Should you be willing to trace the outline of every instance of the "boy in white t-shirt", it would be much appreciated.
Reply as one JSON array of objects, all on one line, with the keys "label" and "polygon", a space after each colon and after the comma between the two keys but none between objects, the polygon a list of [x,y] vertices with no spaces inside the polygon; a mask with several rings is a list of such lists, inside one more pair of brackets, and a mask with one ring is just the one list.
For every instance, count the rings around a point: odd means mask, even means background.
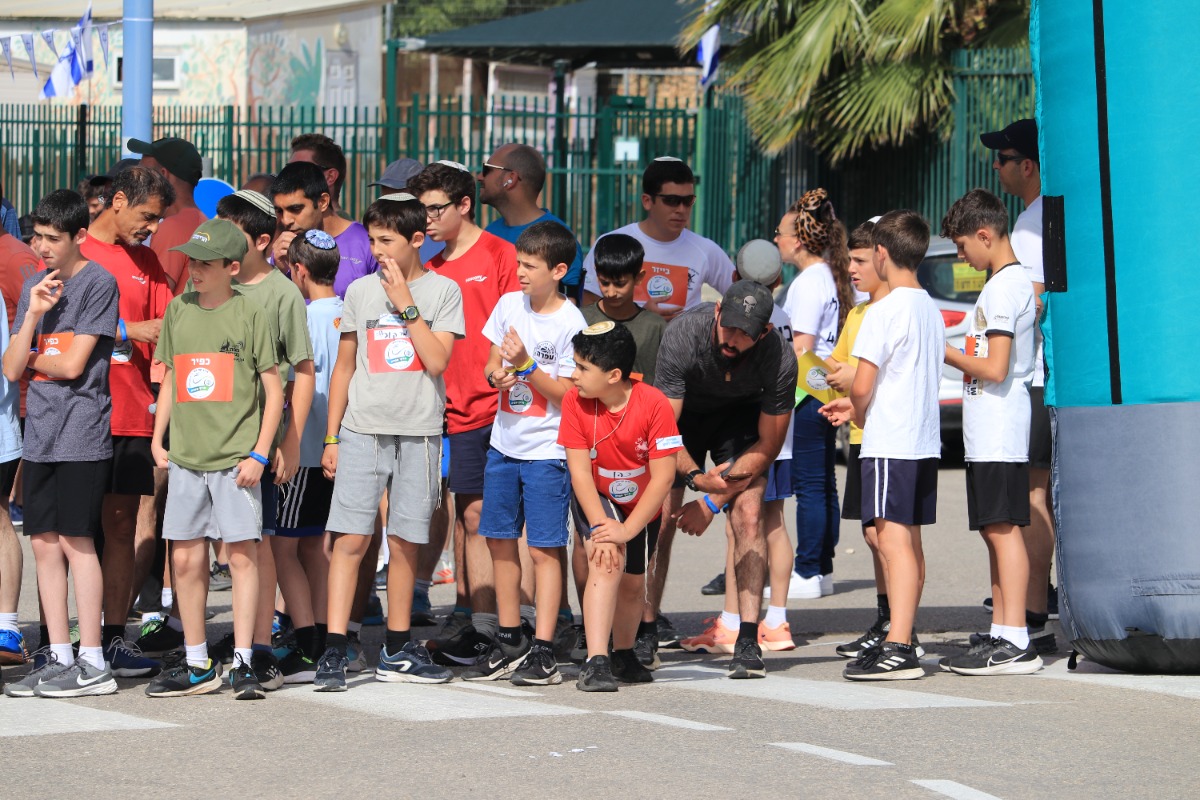
[{"label": "boy in white t-shirt", "polygon": [[[562,398],[573,385],[571,378],[575,368],[571,338],[587,325],[580,311],[559,293],[558,287],[574,256],[575,239],[563,225],[550,221],[533,224],[520,235],[516,246],[520,291],[502,295],[483,330],[492,344],[485,377],[500,393],[500,409],[492,429],[484,480],[483,511],[479,532],[487,541],[492,558],[499,625],[497,637],[487,656],[463,673],[464,680],[496,680],[510,676],[519,685],[561,684],[552,644],[564,586],[562,569],[568,538],[570,479],[563,446],[557,443]],[[517,545],[524,525],[535,575],[535,638],[531,644],[521,629],[520,604],[521,567]]]},{"label": "boy in white t-shirt", "polygon": [[1028,443],[1030,432],[1029,380],[1033,370],[1036,305],[1032,286],[1016,257],[1008,235],[1008,215],[1002,202],[990,193],[977,188],[955,202],[942,221],[943,235],[956,243],[959,256],[977,270],[991,273],[975,304],[963,352],[947,345],[945,362],[964,372],[963,413],[969,527],[980,532],[988,548],[994,604],[991,630],[965,654],[945,659],[945,668],[964,675],[1026,674],[1038,671],[1043,663],[1031,644],[1026,622],[1026,599],[1030,567],[1021,528],[1030,524]]},{"label": "boy in white t-shirt", "polygon": [[843,670],[849,680],[892,680],[921,678],[924,674],[911,635],[924,581],[924,562],[920,526],[935,523],[938,467],[941,447],[938,395],[945,339],[944,324],[938,308],[917,280],[917,268],[928,248],[929,224],[913,210],[891,211],[878,221],[872,233],[877,274],[890,285],[890,293],[874,305],[864,320],[851,355],[860,359],[850,397],[828,403],[821,411],[835,424],[856,422],[864,429],[861,453],[863,522],[875,520],[880,550],[887,564],[891,626],[881,646],[869,648]]}]

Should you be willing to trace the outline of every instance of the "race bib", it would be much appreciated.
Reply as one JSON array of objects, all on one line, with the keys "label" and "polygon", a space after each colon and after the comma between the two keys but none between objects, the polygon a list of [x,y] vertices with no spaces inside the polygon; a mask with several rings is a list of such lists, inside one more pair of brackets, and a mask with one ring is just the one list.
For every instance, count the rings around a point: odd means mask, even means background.
[{"label": "race bib", "polygon": [[174,370],[176,386],[176,402],[232,402],[234,378],[234,355],[230,353],[199,353],[177,355],[174,362]]},{"label": "race bib", "polygon": [[[963,351],[968,357],[980,357],[985,358],[987,354],[987,341],[985,336],[981,337],[969,334],[965,337]],[[963,372],[963,379],[965,395],[974,397],[981,394],[979,380]]]},{"label": "race bib", "polygon": [[518,379],[517,383],[507,391],[501,393],[501,410],[510,413],[530,417],[542,417],[547,415],[547,400],[529,382]]},{"label": "race bib", "polygon": [[685,266],[664,264],[646,261],[643,266],[645,271],[644,280],[635,286],[634,300],[641,303],[653,298],[654,302],[680,306],[686,305],[689,285],[689,269]]},{"label": "race bib", "polygon": [[[38,337],[38,353],[42,355],[57,356],[65,354],[70,348],[74,334],[70,332],[43,334]],[[64,380],[61,378],[53,378],[43,373],[35,371],[32,380]]]},{"label": "race bib", "polygon": [[367,330],[368,371],[373,374],[387,374],[399,372],[420,372],[425,369],[409,337],[406,326],[371,328]]},{"label": "race bib", "polygon": [[598,489],[608,495],[615,503],[626,506],[635,504],[637,498],[643,485],[648,484],[649,476],[646,467],[640,467],[630,470],[609,470],[597,467],[594,476]]},{"label": "race bib", "polygon": [[133,345],[132,341],[126,341],[124,342],[115,342],[113,350],[111,360],[113,364],[125,364],[131,362],[133,350]]}]

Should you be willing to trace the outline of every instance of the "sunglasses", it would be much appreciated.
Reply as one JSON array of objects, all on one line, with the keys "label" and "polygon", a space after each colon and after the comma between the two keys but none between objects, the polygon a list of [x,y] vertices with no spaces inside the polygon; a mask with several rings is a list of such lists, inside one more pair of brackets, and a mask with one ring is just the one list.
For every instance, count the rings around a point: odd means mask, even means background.
[{"label": "sunglasses", "polygon": [[1020,155],[1006,155],[997,151],[994,155],[995,161],[998,162],[1001,167],[1010,162],[1017,162],[1027,160],[1027,157]]},{"label": "sunglasses", "polygon": [[692,208],[697,199],[695,194],[685,195],[661,194],[656,194],[654,197],[660,198],[665,206],[676,208],[682,205],[687,208]]},{"label": "sunglasses", "polygon": [[497,170],[504,172],[510,172],[515,170],[501,166],[485,162],[481,170],[481,175],[486,178],[492,171]]}]

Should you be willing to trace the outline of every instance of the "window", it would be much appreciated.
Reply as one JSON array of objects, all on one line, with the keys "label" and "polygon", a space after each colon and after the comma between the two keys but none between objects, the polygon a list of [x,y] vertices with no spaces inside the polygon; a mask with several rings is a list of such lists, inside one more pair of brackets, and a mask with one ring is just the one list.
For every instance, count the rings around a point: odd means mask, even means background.
[{"label": "window", "polygon": [[[156,56],[152,60],[152,88],[157,89],[178,89],[180,85],[178,78],[178,56],[170,56],[160,57]],[[124,82],[123,77],[124,60],[123,56],[118,56],[116,60],[116,87],[122,87]]]}]

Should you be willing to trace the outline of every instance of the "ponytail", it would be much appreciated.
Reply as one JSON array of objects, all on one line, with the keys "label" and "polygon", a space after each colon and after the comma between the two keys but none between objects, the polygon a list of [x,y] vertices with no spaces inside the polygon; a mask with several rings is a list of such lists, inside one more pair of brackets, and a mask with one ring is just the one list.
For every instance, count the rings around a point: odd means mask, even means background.
[{"label": "ponytail", "polygon": [[839,306],[838,317],[838,328],[839,335],[845,323],[848,313],[854,307],[855,292],[848,272],[850,261],[847,243],[847,230],[841,221],[834,219],[830,221],[830,233],[826,259],[834,279]]}]

